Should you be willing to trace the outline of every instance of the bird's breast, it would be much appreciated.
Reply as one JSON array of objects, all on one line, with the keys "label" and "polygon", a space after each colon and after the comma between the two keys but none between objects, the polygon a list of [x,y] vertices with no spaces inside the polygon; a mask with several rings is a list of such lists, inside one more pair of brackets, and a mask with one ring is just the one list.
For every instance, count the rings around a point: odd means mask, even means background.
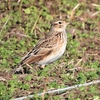
[{"label": "bird's breast", "polygon": [[53,48],[51,53],[45,57],[43,58],[44,59],[37,63],[40,64],[45,64],[45,65],[53,62],[58,59],[64,54],[66,47],[67,42],[65,41],[63,41],[63,42],[54,48]]}]

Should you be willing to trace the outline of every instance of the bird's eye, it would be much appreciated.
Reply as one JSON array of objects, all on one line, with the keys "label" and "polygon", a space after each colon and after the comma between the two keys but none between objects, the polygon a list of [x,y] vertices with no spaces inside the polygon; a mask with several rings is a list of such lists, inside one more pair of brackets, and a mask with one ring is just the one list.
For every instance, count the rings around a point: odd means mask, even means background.
[{"label": "bird's eye", "polygon": [[62,24],[62,22],[59,22],[59,24]]}]

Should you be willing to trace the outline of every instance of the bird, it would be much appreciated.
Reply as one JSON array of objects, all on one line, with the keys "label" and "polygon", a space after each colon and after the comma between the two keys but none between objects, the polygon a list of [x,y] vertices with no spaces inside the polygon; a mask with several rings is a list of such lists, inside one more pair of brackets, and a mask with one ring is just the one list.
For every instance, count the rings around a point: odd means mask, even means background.
[{"label": "bird", "polygon": [[51,26],[49,31],[44,37],[39,40],[37,44],[33,47],[33,49],[24,56],[18,65],[18,67],[15,72],[22,70],[23,70],[23,66],[22,68],[23,65],[35,64],[39,65],[43,68],[48,64],[49,64],[55,61],[61,57],[64,53],[66,49],[67,43],[67,38],[66,27],[69,23],[62,19],[59,19],[52,21]]}]

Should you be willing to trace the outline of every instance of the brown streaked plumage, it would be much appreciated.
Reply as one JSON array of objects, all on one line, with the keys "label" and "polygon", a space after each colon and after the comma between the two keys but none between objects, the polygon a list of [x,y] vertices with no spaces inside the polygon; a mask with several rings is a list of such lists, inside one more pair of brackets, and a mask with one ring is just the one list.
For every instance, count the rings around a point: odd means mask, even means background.
[{"label": "brown streaked plumage", "polygon": [[38,64],[42,66],[44,66],[48,64],[53,62],[62,56],[66,48],[67,42],[67,37],[66,32],[65,30],[68,23],[66,23],[66,21],[59,19],[60,20],[53,21],[51,24],[50,32],[43,38],[39,41],[37,45],[24,57],[23,58],[19,64],[18,63],[19,68],[15,71],[19,71],[22,67],[23,65],[28,64]]}]

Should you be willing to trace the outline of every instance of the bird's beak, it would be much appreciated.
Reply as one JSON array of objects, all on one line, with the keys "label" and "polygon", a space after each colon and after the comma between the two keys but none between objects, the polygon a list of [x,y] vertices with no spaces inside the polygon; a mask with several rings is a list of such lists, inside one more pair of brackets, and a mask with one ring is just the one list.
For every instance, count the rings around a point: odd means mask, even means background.
[{"label": "bird's beak", "polygon": [[67,24],[66,22],[66,26],[70,24],[70,22],[68,22]]}]

